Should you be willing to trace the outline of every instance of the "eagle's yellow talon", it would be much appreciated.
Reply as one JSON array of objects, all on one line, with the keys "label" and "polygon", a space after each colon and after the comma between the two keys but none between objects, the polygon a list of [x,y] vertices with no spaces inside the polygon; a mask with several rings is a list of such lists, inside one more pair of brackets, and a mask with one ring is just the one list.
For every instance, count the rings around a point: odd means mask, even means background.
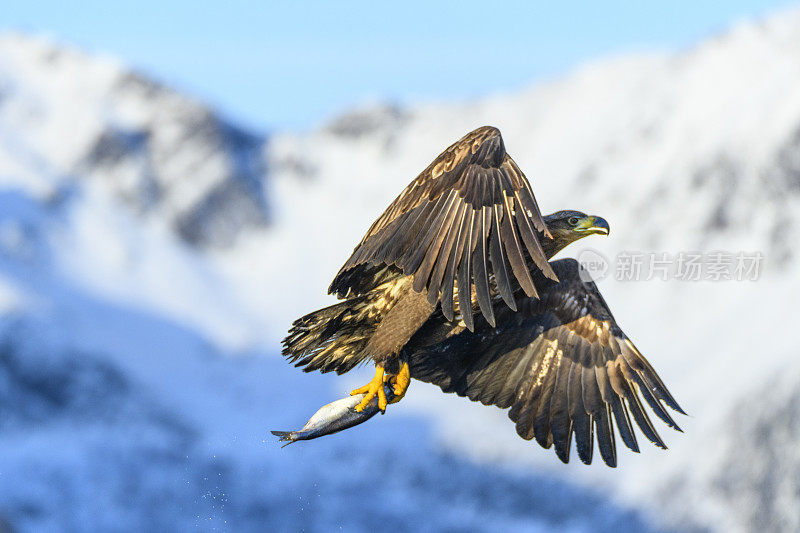
[{"label": "eagle's yellow talon", "polygon": [[[402,363],[399,373],[395,375],[386,374],[382,366],[377,365],[375,375],[369,383],[352,391],[350,395],[365,394],[364,398],[361,401],[354,409],[358,412],[362,412],[377,395],[378,401],[378,406],[381,411],[385,411],[388,404],[399,402],[404,396],[410,384],[410,370],[407,363]],[[384,387],[385,382],[391,384],[394,396],[391,402],[388,401]]]},{"label": "eagle's yellow talon", "polygon": [[371,382],[366,385],[359,388],[353,390],[350,394],[353,395],[368,393],[370,388]]},{"label": "eagle's yellow talon", "polygon": [[369,383],[352,391],[350,395],[366,394],[362,401],[354,408],[358,412],[362,412],[377,394],[378,397],[378,405],[381,410],[385,410],[387,403],[385,393],[383,389],[384,377],[384,370],[382,366],[377,365],[375,375]]},{"label": "eagle's yellow talon", "polygon": [[395,376],[391,377],[389,382],[393,384],[393,391],[395,396],[390,403],[395,403],[400,401],[405,396],[410,384],[410,371],[408,363],[404,362],[401,366],[399,373]]},{"label": "eagle's yellow talon", "polygon": [[387,406],[387,399],[384,388],[382,385],[378,389],[377,393],[378,395],[378,406],[381,411],[385,411]]}]

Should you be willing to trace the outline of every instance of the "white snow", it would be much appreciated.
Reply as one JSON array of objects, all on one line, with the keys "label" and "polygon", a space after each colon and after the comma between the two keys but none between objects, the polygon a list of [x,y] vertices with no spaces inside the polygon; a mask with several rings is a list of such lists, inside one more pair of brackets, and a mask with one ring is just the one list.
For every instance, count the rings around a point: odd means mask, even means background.
[{"label": "white snow", "polygon": [[[800,224],[800,10],[790,10],[761,21],[744,22],[724,34],[673,54],[641,54],[603,59],[563,77],[513,94],[495,94],[476,101],[398,108],[368,106],[309,133],[261,137],[233,127],[202,104],[127,71],[114,59],[93,57],[42,38],[13,34],[0,37],[0,408],[3,430],[0,464],[0,515],[22,530],[82,528],[91,521],[100,529],[281,529],[369,529],[397,522],[400,531],[425,522],[434,529],[590,529],[695,528],[729,531],[796,529],[799,418],[790,407],[800,391],[792,326],[800,283],[792,236]],[[560,463],[552,452],[519,439],[504,412],[465,401],[419,383],[388,415],[335,437],[279,450],[265,430],[299,427],[318,406],[341,395],[365,375],[338,377],[301,374],[277,358],[278,342],[293,318],[331,302],[326,286],[371,222],[397,193],[448,144],[483,123],[501,127],[508,150],[526,173],[544,212],[570,208],[603,215],[613,227],[609,238],[583,241],[564,254],[574,256],[587,246],[611,258],[622,252],[757,251],[765,256],[764,273],[757,282],[599,281],[620,325],[643,351],[690,415],[679,420],[684,434],[661,430],[671,450],[621,451],[618,469]],[[366,506],[364,493],[390,505]]]}]

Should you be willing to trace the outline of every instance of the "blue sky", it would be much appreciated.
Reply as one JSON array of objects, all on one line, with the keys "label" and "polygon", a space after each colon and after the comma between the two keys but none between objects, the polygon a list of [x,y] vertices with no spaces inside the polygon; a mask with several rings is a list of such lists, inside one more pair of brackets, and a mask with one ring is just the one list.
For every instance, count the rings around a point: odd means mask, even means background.
[{"label": "blue sky", "polygon": [[563,72],[595,57],[618,52],[686,47],[744,17],[763,15],[796,2],[746,0],[646,2],[606,0],[602,2],[482,2],[466,0],[458,2],[251,2],[240,0],[221,2],[147,0],[110,2],[82,1],[79,8],[62,1],[43,2],[31,1],[6,2],[0,13],[0,27],[48,34],[90,50],[113,54],[146,73],[208,101],[235,120],[259,130],[308,128],[364,101],[385,100],[403,102],[461,99],[498,91],[511,90]]}]

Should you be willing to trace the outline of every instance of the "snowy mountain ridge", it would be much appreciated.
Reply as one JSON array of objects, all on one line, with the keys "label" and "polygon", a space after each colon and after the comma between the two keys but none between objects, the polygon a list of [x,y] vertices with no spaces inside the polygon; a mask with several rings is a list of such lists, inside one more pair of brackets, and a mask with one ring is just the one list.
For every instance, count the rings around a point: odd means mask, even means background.
[{"label": "snowy mountain ridge", "polygon": [[233,126],[205,106],[130,71],[109,58],[91,58],[79,51],[20,34],[4,34],[0,39],[0,149],[0,163],[5,175],[25,178],[27,185],[51,177],[39,185],[45,192],[77,176],[118,199],[131,210],[164,223],[189,243],[222,246],[231,244],[243,227],[264,227],[269,219],[265,189],[264,138]]},{"label": "snowy mountain ridge", "polygon": [[[54,528],[75,509],[108,525],[121,519],[140,529],[159,523],[198,526],[258,530],[266,521],[282,528],[370,527],[406,516],[419,520],[435,515],[440,528],[504,523],[508,529],[571,527],[579,530],[662,527],[744,531],[759,527],[790,531],[800,497],[793,468],[800,460],[792,444],[800,435],[790,404],[800,389],[800,371],[792,338],[774,329],[794,313],[790,296],[800,289],[792,237],[800,225],[800,46],[800,9],[747,23],[680,53],[618,57],[593,63],[555,81],[466,103],[367,107],[306,133],[273,133],[268,140],[235,127],[201,104],[129,71],[113,60],[95,57],[36,37],[12,34],[0,38],[0,384],[8,423],[0,469],[0,514],[22,529]],[[551,452],[520,440],[503,412],[467,402],[418,383],[391,415],[325,441],[279,452],[263,431],[302,422],[319,404],[343,394],[362,378],[302,375],[273,356],[291,319],[332,301],[324,289],[373,219],[442,148],[483,123],[500,127],[508,150],[528,176],[543,212],[573,208],[605,216],[612,226],[610,238],[585,240],[566,256],[589,247],[612,259],[622,252],[761,251],[765,267],[759,282],[618,281],[613,276],[597,282],[620,324],[657,369],[690,417],[679,420],[686,433],[663,433],[671,449],[620,454],[619,469],[558,463]],[[342,478],[354,495],[371,488],[364,470],[383,472],[407,498],[398,508],[347,516],[336,510],[357,504],[339,488]],[[523,497],[482,499],[487,471],[497,487],[511,487]],[[456,511],[441,513],[435,502],[455,493]],[[136,473],[132,500],[119,503],[130,489],[119,480]],[[167,494],[167,504],[151,515],[153,494]],[[52,440],[63,440],[64,453],[48,456]],[[747,501],[773,502],[753,513]],[[753,466],[740,466],[742,448]],[[409,469],[397,472],[401,457]],[[408,441],[390,438],[403,431]]]}]

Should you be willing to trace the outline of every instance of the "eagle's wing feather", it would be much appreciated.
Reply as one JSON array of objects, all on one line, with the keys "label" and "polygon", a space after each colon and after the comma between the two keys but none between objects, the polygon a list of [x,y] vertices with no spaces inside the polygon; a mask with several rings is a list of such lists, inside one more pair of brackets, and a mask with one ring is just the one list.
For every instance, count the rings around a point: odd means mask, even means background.
[{"label": "eagle's wing feather", "polygon": [[[659,418],[672,428],[680,430],[664,406],[683,412],[653,368],[618,326],[595,283],[581,280],[577,260],[566,259],[550,263],[560,281],[539,283],[539,298],[518,297],[516,314],[500,304],[495,307],[497,326],[492,328],[486,321],[477,320],[474,332],[463,330],[446,333],[421,330],[408,348],[411,376],[473,400],[510,409],[509,416],[521,437],[536,440],[547,449],[553,444],[559,458],[567,463],[573,434],[580,459],[587,464],[592,460],[593,444],[596,439],[602,460],[610,466],[616,465],[616,448],[613,427],[615,421],[622,440],[631,450],[639,451],[631,418],[649,440],[661,447],[665,447],[644,407],[645,402]],[[430,328],[443,328],[432,321]]]},{"label": "eagle's wing feather", "polygon": [[[413,278],[415,291],[427,290],[432,306],[441,300],[443,313],[451,321],[454,317],[454,285],[457,281],[459,304],[463,316],[471,313],[472,285],[481,311],[488,322],[494,325],[491,292],[495,288],[508,306],[515,309],[513,280],[530,296],[537,295],[525,257],[526,252],[546,277],[557,279],[543,252],[539,238],[540,233],[550,237],[527,179],[505,150],[499,130],[489,126],[476,129],[449,147],[405,189],[373,224],[331,284],[329,291],[342,297],[371,288],[363,286],[377,265],[391,265]],[[472,317],[464,316],[465,323],[472,328]]]}]

